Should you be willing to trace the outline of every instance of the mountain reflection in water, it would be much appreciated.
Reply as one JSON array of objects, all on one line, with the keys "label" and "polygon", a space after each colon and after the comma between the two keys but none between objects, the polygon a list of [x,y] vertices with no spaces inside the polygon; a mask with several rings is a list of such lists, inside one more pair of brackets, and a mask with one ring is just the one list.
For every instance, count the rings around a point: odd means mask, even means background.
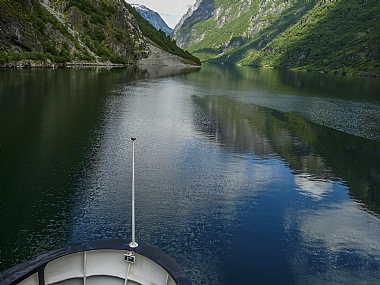
[{"label": "mountain reflection in water", "polygon": [[[340,180],[349,187],[351,196],[361,202],[370,211],[380,214],[380,168],[380,143],[375,141],[340,132],[311,122],[303,117],[290,113],[285,113],[272,109],[239,102],[224,96],[207,96],[203,98],[193,96],[194,102],[201,107],[200,111],[208,118],[195,122],[199,129],[206,133],[208,137],[216,143],[235,152],[247,153],[251,152],[263,158],[274,155],[282,158],[289,166],[293,172],[300,191],[317,199],[321,198],[325,192],[331,191],[328,181],[335,181]],[[309,181],[313,181],[311,187]]]}]

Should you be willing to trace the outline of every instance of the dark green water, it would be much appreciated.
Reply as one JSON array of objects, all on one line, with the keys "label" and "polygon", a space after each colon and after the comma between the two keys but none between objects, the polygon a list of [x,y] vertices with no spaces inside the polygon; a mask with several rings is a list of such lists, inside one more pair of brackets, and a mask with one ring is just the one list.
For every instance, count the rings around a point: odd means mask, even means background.
[{"label": "dark green water", "polygon": [[244,67],[221,67],[206,65],[201,70],[189,73],[167,69],[145,70],[136,68],[107,70],[96,69],[82,70],[69,69],[47,70],[0,70],[1,136],[1,270],[44,252],[88,239],[130,237],[131,136],[136,136],[136,184],[137,238],[161,248],[177,260],[195,284],[262,284],[362,284],[377,284],[380,279],[380,82],[379,79],[292,72]]}]

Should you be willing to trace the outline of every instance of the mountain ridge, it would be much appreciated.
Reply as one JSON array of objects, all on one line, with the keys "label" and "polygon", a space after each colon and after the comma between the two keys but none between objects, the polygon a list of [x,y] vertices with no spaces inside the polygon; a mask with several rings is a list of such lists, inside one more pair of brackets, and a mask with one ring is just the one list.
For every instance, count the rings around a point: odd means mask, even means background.
[{"label": "mountain ridge", "polygon": [[158,13],[141,4],[133,4],[129,4],[138,11],[143,17],[145,19],[153,25],[157,30],[161,30],[165,32],[167,34],[165,35],[170,35],[172,31],[172,28],[170,28]]}]

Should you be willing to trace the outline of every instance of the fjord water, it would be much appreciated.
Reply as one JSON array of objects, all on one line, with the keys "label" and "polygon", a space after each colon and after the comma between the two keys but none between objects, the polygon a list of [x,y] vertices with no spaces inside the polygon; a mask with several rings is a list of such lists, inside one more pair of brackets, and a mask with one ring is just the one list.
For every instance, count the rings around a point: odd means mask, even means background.
[{"label": "fjord water", "polygon": [[177,261],[195,284],[380,284],[380,83],[379,79],[239,67],[223,67],[204,65],[200,71],[188,72],[167,69],[139,68],[114,69],[0,70],[1,126],[1,270],[42,253],[71,244],[93,239],[112,238],[130,238],[131,168],[131,137],[135,135],[136,207],[136,238],[161,248]]}]

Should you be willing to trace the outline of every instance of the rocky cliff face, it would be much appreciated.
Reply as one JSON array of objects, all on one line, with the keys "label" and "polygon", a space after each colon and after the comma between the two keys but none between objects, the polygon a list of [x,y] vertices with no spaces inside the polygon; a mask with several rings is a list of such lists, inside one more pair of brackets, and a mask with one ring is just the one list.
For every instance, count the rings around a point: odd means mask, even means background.
[{"label": "rocky cliff face", "polygon": [[[219,1],[217,5],[215,5],[215,0],[197,0],[193,6],[189,8],[186,14],[181,19],[171,34],[173,35],[180,47],[187,48],[201,41],[206,37],[213,34],[214,30],[222,28],[225,24],[238,17],[252,5],[252,0],[244,1],[223,1]],[[207,23],[208,24],[203,27],[203,23]],[[239,9],[235,8],[239,5]]]},{"label": "rocky cliff face", "polygon": [[[189,8],[185,15],[183,15],[179,22],[173,30],[171,35],[175,37],[181,29],[184,30],[187,28],[191,27],[197,23],[205,20],[209,18],[213,15],[215,7],[214,4],[214,0],[197,0],[193,6]],[[186,46],[188,43],[185,39],[178,45]]]},{"label": "rocky cliff face", "polygon": [[131,6],[135,8],[143,17],[145,19],[154,26],[157,30],[161,30],[167,34],[165,35],[170,35],[172,31],[172,30],[161,17],[158,13],[150,9],[143,5],[137,4],[131,4]]},{"label": "rocky cliff face", "polygon": [[[225,50],[230,46],[236,46],[236,36],[245,41],[249,37],[256,34],[270,25],[272,15],[278,15],[288,8],[295,4],[291,1],[275,0],[256,1],[252,0],[244,1],[218,1],[217,6],[214,0],[198,0],[187,12],[181,19],[173,31],[172,34],[179,45],[184,48],[188,48],[206,38],[212,36],[217,31],[221,29],[225,29],[224,33],[229,33],[221,38],[225,41],[217,43],[214,47],[218,46],[221,50]],[[233,29],[230,25],[236,26]]]},{"label": "rocky cliff face", "polygon": [[37,57],[42,55],[37,53],[48,53],[58,59],[76,58],[77,60],[118,59],[137,60],[147,57],[149,52],[147,41],[143,36],[135,19],[128,11],[123,0],[94,1],[86,0],[67,0],[63,1],[43,0],[22,0],[18,1],[0,1],[0,52],[8,54],[17,53],[22,55],[26,53],[31,56],[35,55]]},{"label": "rocky cliff face", "polygon": [[188,50],[203,61],[216,63],[249,65],[344,73],[354,73],[380,75],[380,16],[380,1],[373,0],[363,1],[294,0],[247,0],[243,1],[221,0],[198,0],[185,14],[172,32],[174,38],[179,46]]}]

